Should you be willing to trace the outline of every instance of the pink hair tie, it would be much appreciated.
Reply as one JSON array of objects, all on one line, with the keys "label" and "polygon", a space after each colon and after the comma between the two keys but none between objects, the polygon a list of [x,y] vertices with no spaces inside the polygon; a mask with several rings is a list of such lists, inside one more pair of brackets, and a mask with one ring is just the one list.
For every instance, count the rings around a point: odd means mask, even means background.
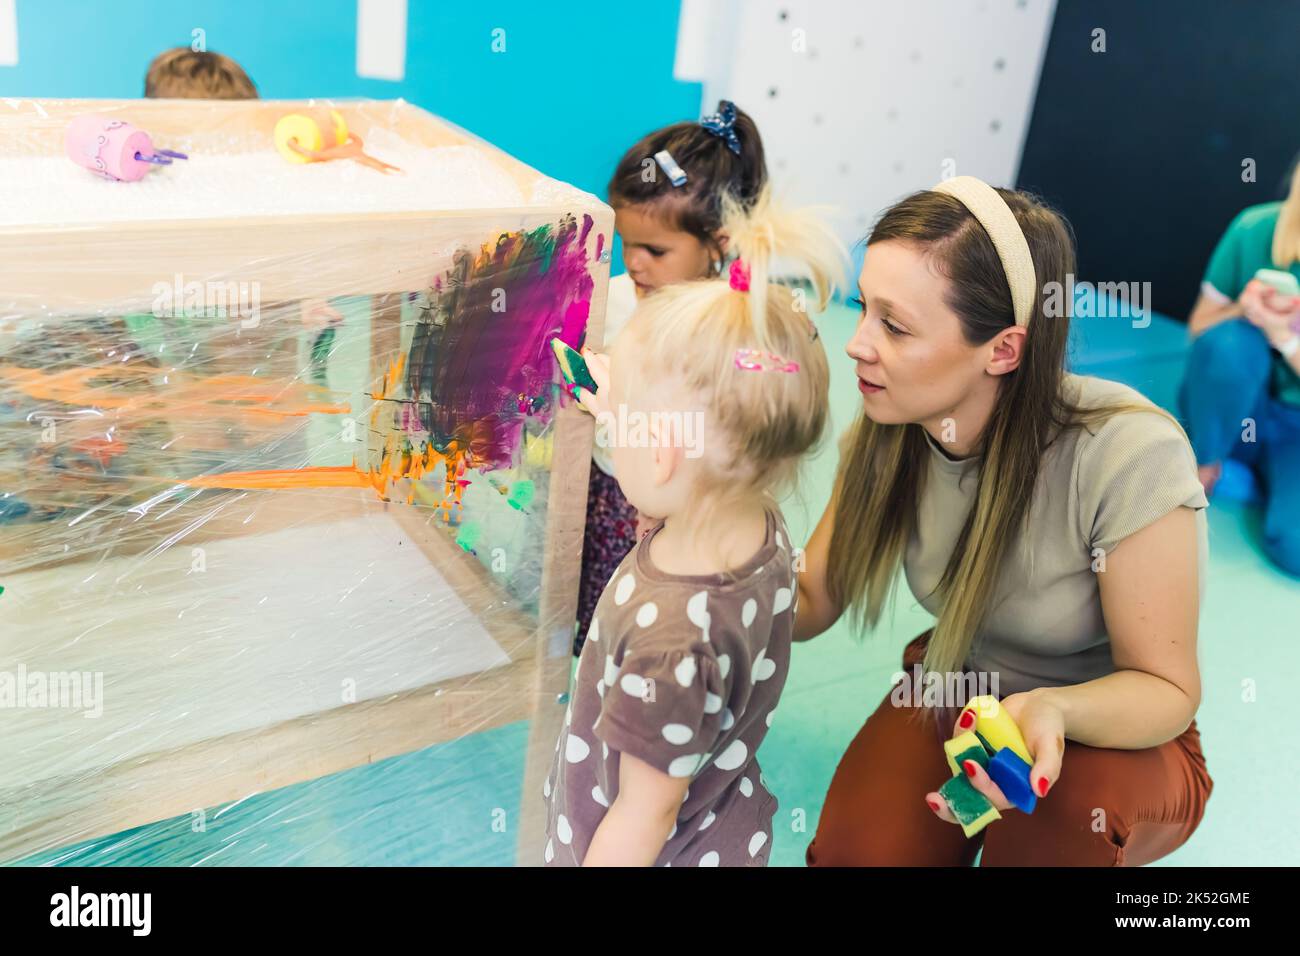
[{"label": "pink hair tie", "polygon": [[780,356],[770,352],[766,353],[756,349],[737,349],[734,356],[734,364],[736,368],[743,370],[780,372],[785,373],[793,373],[798,372],[800,367],[797,362],[789,361]]},{"label": "pink hair tie", "polygon": [[748,268],[741,259],[736,259],[730,264],[729,283],[731,289],[742,292],[748,292],[750,287],[750,273]]}]

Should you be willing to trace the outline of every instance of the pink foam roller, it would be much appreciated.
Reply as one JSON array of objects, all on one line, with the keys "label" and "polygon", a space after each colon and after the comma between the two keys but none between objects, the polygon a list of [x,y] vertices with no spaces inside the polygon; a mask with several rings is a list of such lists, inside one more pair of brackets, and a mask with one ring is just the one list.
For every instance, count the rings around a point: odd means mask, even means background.
[{"label": "pink foam roller", "polygon": [[155,151],[149,135],[127,122],[100,115],[87,115],[75,118],[69,125],[65,139],[65,149],[69,158],[79,165],[108,178],[123,181],[137,181],[144,177],[156,164],[136,157],[153,157]]}]

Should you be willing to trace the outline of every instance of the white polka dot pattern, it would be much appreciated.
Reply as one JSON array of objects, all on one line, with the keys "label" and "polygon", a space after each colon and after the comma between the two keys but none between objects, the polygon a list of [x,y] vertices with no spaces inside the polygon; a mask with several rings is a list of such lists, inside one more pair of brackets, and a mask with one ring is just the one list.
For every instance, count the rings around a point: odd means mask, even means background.
[{"label": "white polka dot pattern", "polygon": [[614,594],[614,600],[616,605],[621,606],[625,604],[630,598],[636,586],[636,581],[634,577],[631,573],[626,573],[617,583]]},{"label": "white polka dot pattern", "polygon": [[668,742],[677,745],[683,745],[689,742],[693,738],[694,733],[690,727],[682,724],[671,723],[665,725],[662,729],[662,735]]},{"label": "white polka dot pattern", "polygon": [[654,623],[658,616],[658,606],[653,602],[647,602],[641,606],[636,615],[636,622],[640,627],[645,628],[649,627]]}]

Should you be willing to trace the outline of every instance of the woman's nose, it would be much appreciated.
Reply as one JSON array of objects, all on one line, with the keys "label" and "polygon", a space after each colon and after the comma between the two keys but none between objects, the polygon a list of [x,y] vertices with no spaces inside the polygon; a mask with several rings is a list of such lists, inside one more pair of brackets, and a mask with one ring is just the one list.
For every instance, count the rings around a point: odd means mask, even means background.
[{"label": "woman's nose", "polygon": [[855,360],[866,363],[874,363],[878,356],[869,331],[867,322],[861,322],[846,346],[846,353]]}]

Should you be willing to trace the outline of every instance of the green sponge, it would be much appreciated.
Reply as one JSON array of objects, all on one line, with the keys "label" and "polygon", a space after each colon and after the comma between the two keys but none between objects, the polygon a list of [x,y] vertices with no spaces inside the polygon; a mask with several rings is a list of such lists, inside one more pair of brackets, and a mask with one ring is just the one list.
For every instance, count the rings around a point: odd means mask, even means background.
[{"label": "green sponge", "polygon": [[949,740],[944,743],[944,749],[953,775],[959,775],[963,773],[963,762],[971,759],[987,770],[990,758],[976,733],[967,731]]},{"label": "green sponge", "polygon": [[961,825],[966,836],[970,837],[979,832],[991,822],[1000,818],[1000,814],[984,795],[974,788],[964,774],[953,777],[940,788],[939,793],[945,800],[954,816]]}]

